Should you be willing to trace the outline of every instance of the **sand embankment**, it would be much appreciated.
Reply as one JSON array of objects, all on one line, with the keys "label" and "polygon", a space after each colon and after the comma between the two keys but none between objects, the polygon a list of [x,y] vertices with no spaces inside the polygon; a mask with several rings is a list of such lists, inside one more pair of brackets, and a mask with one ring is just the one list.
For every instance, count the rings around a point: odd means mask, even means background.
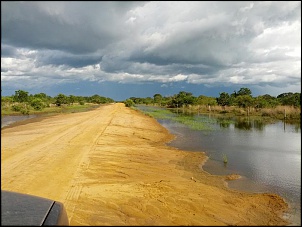
[{"label": "sand embankment", "polygon": [[164,144],[174,137],[155,120],[127,107],[120,103],[107,105],[88,112],[58,115],[15,127],[4,128],[1,132],[1,189],[40,196],[59,201],[65,204],[71,225],[288,225],[286,221],[280,217],[287,209],[287,205],[280,196],[272,194],[255,194],[230,190],[225,185],[224,177],[211,175],[201,170],[200,166],[207,158],[203,152],[188,152],[175,149]]}]

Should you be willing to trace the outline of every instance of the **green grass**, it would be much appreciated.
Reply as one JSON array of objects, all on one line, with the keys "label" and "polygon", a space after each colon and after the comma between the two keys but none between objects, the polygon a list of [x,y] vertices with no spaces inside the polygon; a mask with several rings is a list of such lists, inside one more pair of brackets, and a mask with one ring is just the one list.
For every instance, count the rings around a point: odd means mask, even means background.
[{"label": "green grass", "polygon": [[166,119],[183,124],[194,130],[201,130],[205,131],[209,130],[213,130],[213,128],[211,124],[212,122],[204,118],[191,116],[180,114],[178,114],[174,113],[167,109],[149,108],[143,110],[136,108],[134,108],[142,112],[146,115],[150,116],[156,119]]},{"label": "green grass", "polygon": [[[79,105],[61,106],[57,107],[59,106],[45,107],[44,109],[40,110],[34,110],[34,109],[30,107],[29,109],[29,113],[27,114],[46,114],[67,113],[71,113],[88,111],[94,109],[94,108],[99,106],[100,105],[91,104],[87,104],[85,105]],[[2,108],[1,110],[1,114],[2,116],[9,115],[22,115],[22,113],[11,110],[11,108]]]},{"label": "green grass", "polygon": [[162,109],[153,109],[155,110],[151,110],[147,112],[148,111],[144,111],[145,114],[157,119],[169,119],[173,118],[173,113],[170,112],[170,111]]},{"label": "green grass", "polygon": [[201,118],[190,116],[178,116],[171,120],[173,120],[180,123],[185,125],[194,130],[213,130],[213,127],[211,127],[211,122],[209,121],[203,121],[203,119]]}]

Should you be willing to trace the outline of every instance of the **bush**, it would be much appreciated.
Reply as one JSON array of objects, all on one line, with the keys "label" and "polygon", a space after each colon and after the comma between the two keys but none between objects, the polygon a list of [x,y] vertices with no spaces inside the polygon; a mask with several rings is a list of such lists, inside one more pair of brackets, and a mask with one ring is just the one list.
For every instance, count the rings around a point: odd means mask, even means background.
[{"label": "bush", "polygon": [[129,107],[134,106],[134,103],[132,99],[127,99],[124,103],[126,107]]},{"label": "bush", "polygon": [[11,108],[13,111],[20,112],[23,114],[29,114],[29,110],[27,106],[26,107],[26,103],[25,105],[20,104],[16,104],[11,107]]},{"label": "bush", "polygon": [[42,110],[45,106],[44,102],[39,98],[34,98],[30,103],[31,106],[36,110]]},{"label": "bush", "polygon": [[20,112],[24,115],[28,115],[29,114],[29,110],[25,108],[22,108]]},{"label": "bush", "polygon": [[14,105],[13,104],[11,108],[13,111],[20,112],[22,108],[22,105],[18,104],[15,104]]}]

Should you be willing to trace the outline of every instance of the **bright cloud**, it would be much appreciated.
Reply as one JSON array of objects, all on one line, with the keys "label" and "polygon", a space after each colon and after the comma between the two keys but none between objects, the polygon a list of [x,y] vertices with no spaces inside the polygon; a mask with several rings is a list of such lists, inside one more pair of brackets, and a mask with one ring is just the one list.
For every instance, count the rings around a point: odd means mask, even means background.
[{"label": "bright cloud", "polygon": [[202,84],[208,86],[239,85],[252,85],[260,87],[270,87],[273,92],[278,88],[297,90],[301,85],[301,2],[296,1],[266,2],[223,2],[219,1],[201,2],[189,1],[161,2],[91,2],[87,1],[63,2],[8,2],[1,2],[1,24],[2,30],[1,51],[1,80],[7,88],[19,90],[22,83],[23,88],[53,86],[59,84],[87,81],[92,81],[101,83],[107,81],[126,84],[162,83],[162,88],[167,87],[166,83]]}]

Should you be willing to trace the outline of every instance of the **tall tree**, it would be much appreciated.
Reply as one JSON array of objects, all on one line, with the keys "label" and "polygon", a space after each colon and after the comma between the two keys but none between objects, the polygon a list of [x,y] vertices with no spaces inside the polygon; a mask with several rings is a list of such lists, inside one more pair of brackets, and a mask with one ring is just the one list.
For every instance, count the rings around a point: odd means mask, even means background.
[{"label": "tall tree", "polygon": [[190,92],[180,91],[178,94],[173,97],[172,102],[172,107],[178,107],[191,105],[195,103],[197,99]]},{"label": "tall tree", "polygon": [[55,98],[55,103],[57,106],[61,106],[63,104],[68,104],[69,102],[68,97],[66,95],[59,93],[61,94],[58,94]]},{"label": "tall tree", "polygon": [[21,102],[19,103],[26,102],[28,101],[28,92],[21,90],[17,90],[19,91],[15,91],[14,100],[16,102]]},{"label": "tall tree", "polygon": [[154,98],[154,103],[158,103],[157,104],[161,105],[162,97],[162,95],[160,94],[156,94],[152,97]]},{"label": "tall tree", "polygon": [[224,92],[223,92],[221,93],[220,94],[220,95],[217,99],[217,103],[222,106],[226,106],[230,105],[230,95],[228,93]]},{"label": "tall tree", "polygon": [[245,87],[241,88],[240,88],[238,92],[236,93],[236,97],[239,96],[243,95],[247,95],[251,96],[252,94],[251,90],[248,88],[243,88]]}]

